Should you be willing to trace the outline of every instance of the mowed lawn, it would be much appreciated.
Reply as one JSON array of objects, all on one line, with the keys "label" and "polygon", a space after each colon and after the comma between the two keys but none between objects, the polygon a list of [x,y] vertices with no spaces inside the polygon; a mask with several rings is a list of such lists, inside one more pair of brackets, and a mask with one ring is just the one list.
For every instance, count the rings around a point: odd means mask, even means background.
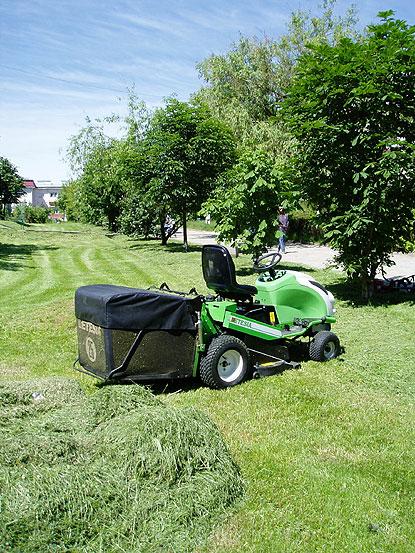
[{"label": "mowed lawn", "polygon": [[[245,497],[214,532],[209,542],[197,552],[279,552],[412,553],[415,549],[415,318],[414,301],[404,294],[382,299],[371,306],[359,306],[356,293],[347,286],[339,272],[307,270],[315,278],[328,286],[338,298],[338,323],[334,326],[346,351],[340,358],[326,364],[304,361],[300,370],[288,371],[274,377],[252,381],[226,391],[214,391],[201,387],[184,385],[181,393],[164,393],[164,400],[175,405],[194,406],[209,414],[219,427],[235,459],[240,466],[246,483]],[[174,289],[187,290],[194,286],[205,293],[200,264],[200,251],[196,246],[186,255],[179,245],[160,246],[156,241],[144,242],[106,233],[102,230],[80,225],[48,225],[23,228],[11,223],[0,223],[0,373],[2,379],[26,379],[39,376],[62,375],[79,379],[86,390],[95,391],[95,380],[73,371],[72,364],[77,355],[73,295],[78,286],[95,283],[110,283],[144,288],[165,281]],[[249,257],[243,256],[236,261],[240,282],[254,283]]]}]

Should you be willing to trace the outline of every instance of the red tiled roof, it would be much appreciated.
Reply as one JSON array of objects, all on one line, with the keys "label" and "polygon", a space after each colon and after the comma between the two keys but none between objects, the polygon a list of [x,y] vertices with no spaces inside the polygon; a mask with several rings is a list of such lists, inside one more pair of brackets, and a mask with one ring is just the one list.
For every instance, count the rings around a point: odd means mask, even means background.
[{"label": "red tiled roof", "polygon": [[23,183],[24,187],[27,188],[36,188],[36,184],[35,184],[34,180],[24,180]]}]

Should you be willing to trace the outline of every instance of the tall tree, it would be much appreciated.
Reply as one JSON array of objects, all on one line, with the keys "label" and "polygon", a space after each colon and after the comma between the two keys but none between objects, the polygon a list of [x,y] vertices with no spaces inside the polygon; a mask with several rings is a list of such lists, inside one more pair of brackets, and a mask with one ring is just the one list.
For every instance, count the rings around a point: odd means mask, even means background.
[{"label": "tall tree", "polygon": [[[129,94],[126,116],[121,116],[114,113],[105,118],[92,120],[87,117],[85,126],[77,133],[70,138],[67,150],[67,160],[75,177],[65,189],[61,204],[71,209],[72,215],[86,222],[106,226],[113,231],[117,231],[121,223],[120,219],[130,188],[138,185],[141,162],[139,145],[146,134],[150,118],[150,114],[143,102],[139,101],[132,90]],[[109,136],[110,131],[119,135],[118,139]]]},{"label": "tall tree", "polygon": [[79,182],[76,180],[69,180],[63,184],[57,202],[57,206],[60,212],[65,214],[68,221],[79,221],[81,217],[82,204],[80,196]]},{"label": "tall tree", "polygon": [[228,124],[241,144],[252,148],[258,145],[274,154],[280,155],[283,150],[289,151],[291,146],[290,138],[283,124],[278,117],[279,106],[292,79],[298,57],[311,45],[323,42],[334,44],[343,36],[350,36],[355,33],[356,17],[353,7],[349,8],[343,16],[336,16],[334,12],[335,0],[323,0],[320,14],[314,15],[309,11],[298,10],[292,14],[287,33],[278,39],[266,37],[260,39],[241,36],[225,55],[212,55],[198,65],[200,75],[206,84],[195,97],[208,105],[213,114]]},{"label": "tall tree", "polygon": [[305,195],[315,206],[327,240],[339,252],[338,259],[349,275],[360,279],[364,298],[371,295],[371,282],[380,267],[391,264],[391,254],[409,230],[415,204],[415,28],[393,17],[393,11],[380,13],[380,24],[369,26],[365,37],[357,41],[345,38],[335,45],[325,44],[314,46],[299,61],[294,82],[283,105],[283,114],[300,144],[297,163]]},{"label": "tall tree", "polygon": [[176,226],[183,226],[185,247],[187,250],[187,239],[186,224],[188,216],[196,214],[213,189],[219,175],[233,163],[235,158],[235,147],[233,135],[225,125],[212,117],[206,106],[197,106],[169,98],[165,107],[157,110],[152,119],[146,136],[139,146],[145,161],[142,167],[141,179],[145,188],[140,190],[141,200],[150,206],[159,223],[163,244],[167,241],[175,227],[166,230],[166,220],[168,216],[176,222]]},{"label": "tall tree", "polygon": [[0,218],[4,219],[6,215],[6,206],[9,204],[16,203],[20,197],[24,194],[23,180],[19,175],[16,167],[6,158],[0,156],[0,203],[1,207],[0,212]]},{"label": "tall tree", "polygon": [[135,145],[126,140],[113,140],[109,146],[96,148],[90,156],[78,183],[79,191],[81,218],[85,221],[106,226],[112,231],[119,231],[119,219],[122,212],[123,203],[131,187],[135,185],[140,171],[141,157]]},{"label": "tall tree", "polygon": [[[313,44],[325,43],[336,44],[342,36],[355,36],[356,17],[354,9],[350,8],[342,15],[336,16],[334,12],[335,0],[323,0],[320,12],[315,15],[310,12],[299,10],[293,13],[286,34],[277,40],[269,37],[257,38],[242,37],[225,55],[212,55],[199,65],[199,71],[206,84],[195,96],[197,100],[206,103],[214,115],[225,121],[233,131],[241,148],[246,152],[235,174],[230,174],[228,183],[234,193],[246,194],[236,202],[246,214],[241,220],[233,218],[232,213],[226,222],[210,201],[209,209],[217,214],[221,222],[218,229],[223,236],[230,233],[239,238],[248,249],[261,249],[274,239],[277,226],[272,224],[278,206],[280,193],[284,189],[284,203],[293,201],[296,193],[287,194],[286,171],[289,159],[295,150],[296,141],[280,114],[280,107],[295,72],[298,58]],[[254,176],[260,183],[269,182],[269,164],[275,160],[272,172],[279,177],[272,178],[274,192],[268,195],[269,204],[256,213],[257,220],[262,226],[255,239],[250,239],[248,227],[242,229],[250,204],[254,200],[249,190],[253,191],[255,196],[260,194],[261,186],[246,187],[235,184],[243,178],[241,172],[244,167],[248,170],[247,183],[254,183],[248,159],[255,165]],[[220,205],[227,202],[215,194],[215,200]],[[249,228],[256,228],[257,223],[253,220]],[[264,213],[269,213],[269,220],[265,219]],[[267,153],[270,159],[263,160]],[[297,207],[291,203],[290,208]]]}]

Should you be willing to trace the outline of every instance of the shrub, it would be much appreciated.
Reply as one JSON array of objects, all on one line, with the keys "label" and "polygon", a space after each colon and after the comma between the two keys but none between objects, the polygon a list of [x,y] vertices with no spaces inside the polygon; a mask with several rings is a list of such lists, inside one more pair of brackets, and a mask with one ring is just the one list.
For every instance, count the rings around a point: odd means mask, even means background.
[{"label": "shrub", "polygon": [[306,211],[294,211],[290,216],[290,223],[288,233],[288,239],[302,243],[323,242],[323,232],[315,223],[311,214]]},{"label": "shrub", "polygon": [[39,206],[33,206],[19,205],[14,209],[13,214],[14,219],[24,222],[29,223],[46,223],[51,212],[51,209],[45,207]]},{"label": "shrub", "polygon": [[79,181],[74,180],[64,183],[63,185],[57,201],[57,206],[60,212],[65,214],[68,221],[82,221],[82,206],[81,193]]},{"label": "shrub", "polygon": [[160,234],[160,227],[157,210],[152,208],[151,202],[144,202],[142,196],[138,194],[132,193],[126,197],[123,203],[123,207],[121,215],[118,220],[119,227],[122,233],[132,236],[142,236],[146,239],[153,237],[158,237]]}]

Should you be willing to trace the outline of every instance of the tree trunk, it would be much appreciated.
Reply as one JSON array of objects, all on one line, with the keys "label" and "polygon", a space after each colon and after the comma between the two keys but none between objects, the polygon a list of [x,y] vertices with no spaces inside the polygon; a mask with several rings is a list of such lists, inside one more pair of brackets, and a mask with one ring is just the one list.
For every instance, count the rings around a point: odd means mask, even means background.
[{"label": "tree trunk", "polygon": [[362,252],[362,259],[368,260],[367,261],[362,268],[362,271],[360,275],[360,279],[362,286],[362,300],[366,303],[371,299],[374,293],[374,279],[376,278],[376,274],[379,268],[379,263],[370,258],[370,251],[365,250],[367,251]]},{"label": "tree trunk", "polygon": [[184,207],[183,210],[183,222],[182,220],[183,226],[183,243],[185,252],[189,251],[188,250],[188,245],[187,228],[186,211],[186,207]]},{"label": "tree trunk", "polygon": [[369,275],[366,274],[361,276],[361,282],[362,286],[361,290],[362,296],[362,300],[366,303],[368,302],[373,295],[374,291],[374,287],[373,280]]},{"label": "tree trunk", "polygon": [[111,232],[116,232],[117,230],[117,221],[118,213],[115,209],[111,209],[108,213],[108,227]]},{"label": "tree trunk", "polygon": [[165,230],[165,220],[163,217],[160,222],[160,229],[161,239],[161,243],[163,246],[167,244],[168,237]]}]

